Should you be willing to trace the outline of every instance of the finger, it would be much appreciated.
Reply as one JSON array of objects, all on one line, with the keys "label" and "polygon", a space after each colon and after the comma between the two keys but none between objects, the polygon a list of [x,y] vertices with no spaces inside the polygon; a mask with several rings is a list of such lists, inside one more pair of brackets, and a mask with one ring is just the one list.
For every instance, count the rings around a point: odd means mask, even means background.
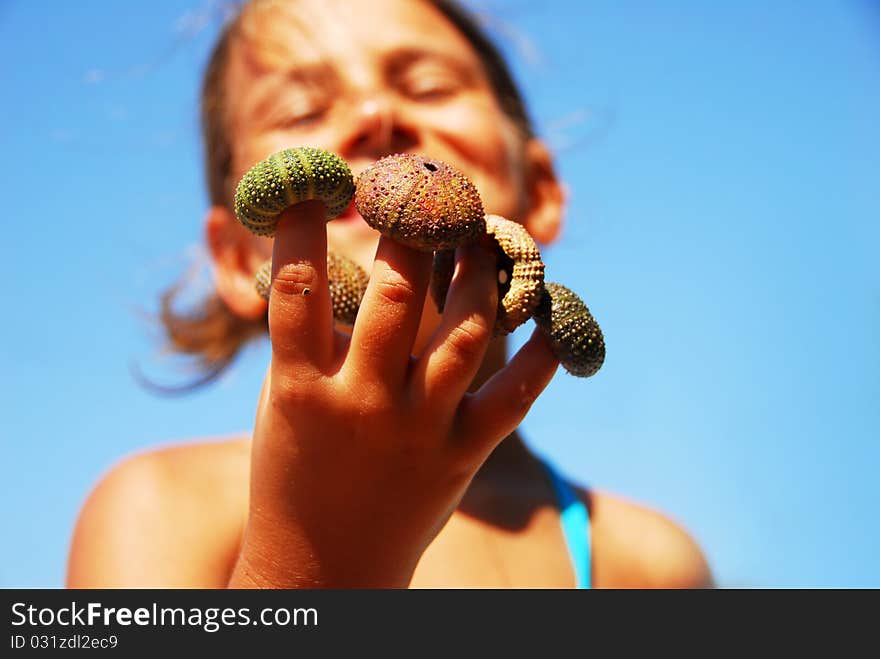
[{"label": "finger", "polygon": [[355,322],[346,368],[359,373],[376,373],[380,377],[402,379],[407,370],[420,323],[432,265],[432,254],[411,249],[382,235],[379,242],[371,275]]},{"label": "finger", "polygon": [[434,404],[446,401],[449,408],[453,410],[467,390],[480,367],[493,334],[498,298],[495,252],[478,245],[458,249],[455,271],[448,294],[441,322],[418,361],[413,374],[414,387],[419,397]]},{"label": "finger", "polygon": [[552,379],[559,364],[542,332],[537,327],[529,339],[503,369],[499,369],[477,392],[464,397],[459,408],[458,419],[459,436],[470,451],[476,451],[481,459],[485,459],[498,443],[517,428],[535,401]]},{"label": "finger", "polygon": [[288,364],[309,363],[321,368],[329,364],[332,357],[334,341],[332,311],[327,274],[326,210],[322,202],[308,200],[283,211],[279,219],[274,241],[272,279],[269,306],[269,326],[273,355]]}]

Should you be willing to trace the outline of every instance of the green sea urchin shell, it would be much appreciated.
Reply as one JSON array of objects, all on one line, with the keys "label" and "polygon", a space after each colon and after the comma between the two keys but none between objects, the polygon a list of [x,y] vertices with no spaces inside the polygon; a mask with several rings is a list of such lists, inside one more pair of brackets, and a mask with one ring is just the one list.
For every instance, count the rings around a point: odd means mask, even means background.
[{"label": "green sea urchin shell", "polygon": [[[367,273],[356,263],[350,259],[334,252],[330,251],[327,256],[327,262],[329,286],[334,318],[339,322],[346,325],[353,325],[369,279]],[[270,259],[264,263],[257,272],[255,280],[255,286],[259,295],[265,299],[269,299],[271,288],[271,276],[272,264]]]},{"label": "green sea urchin shell", "polygon": [[313,147],[298,147],[280,151],[253,166],[241,179],[235,192],[234,207],[236,216],[243,225],[257,235],[270,236],[274,235],[278,217],[286,208],[306,200],[320,200],[327,206],[327,220],[332,219],[342,213],[350,203],[354,190],[353,178],[346,162],[335,154]]},{"label": "green sea urchin shell", "polygon": [[356,183],[355,202],[358,211],[370,226],[401,243],[423,251],[452,249],[476,240],[486,231],[482,202],[474,185],[456,169],[445,163],[410,154],[395,154],[381,159],[360,174]]},{"label": "green sea urchin shell", "polygon": [[563,366],[570,374],[580,377],[589,377],[595,374],[602,366],[605,356],[605,343],[601,329],[585,304],[576,294],[561,284],[546,282],[544,286],[544,293],[534,316],[536,323],[550,340],[552,350]]}]

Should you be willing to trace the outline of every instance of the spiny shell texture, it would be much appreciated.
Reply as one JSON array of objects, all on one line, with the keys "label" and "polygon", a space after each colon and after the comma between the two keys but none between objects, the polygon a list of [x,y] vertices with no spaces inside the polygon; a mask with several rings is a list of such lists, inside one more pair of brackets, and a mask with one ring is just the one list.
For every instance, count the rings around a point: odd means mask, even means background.
[{"label": "spiny shell texture", "polygon": [[[328,251],[328,257],[327,261],[329,286],[334,318],[339,322],[348,325],[353,325],[369,279],[368,275],[359,265],[350,259],[332,251]],[[270,259],[264,263],[257,272],[255,285],[258,293],[265,299],[269,299],[271,288],[271,279],[272,263]]]},{"label": "spiny shell texture", "polygon": [[561,284],[546,282],[544,286],[544,294],[534,316],[536,323],[550,340],[552,350],[563,366],[570,374],[580,377],[589,377],[595,374],[602,366],[605,356],[605,345],[602,331],[585,304],[576,294]]},{"label": "spiny shell texture", "polygon": [[271,259],[264,262],[258,270],[255,277],[255,287],[259,295],[265,300],[269,300],[271,289],[272,260]]},{"label": "spiny shell texture", "polygon": [[360,174],[356,183],[355,202],[358,211],[370,226],[401,243],[423,251],[452,249],[475,240],[486,231],[482,202],[474,185],[456,169],[440,161],[409,154],[395,154],[381,159]]},{"label": "spiny shell texture", "polygon": [[[486,215],[487,234],[493,238],[498,252],[498,283],[499,301],[494,334],[500,336],[508,334],[527,321],[537,307],[543,290],[544,266],[537,246],[527,230],[520,224],[496,215]],[[435,252],[430,291],[438,308],[442,313],[454,269],[454,250]]]},{"label": "spiny shell texture", "polygon": [[335,154],[313,147],[297,147],[280,151],[253,166],[241,179],[236,190],[234,202],[235,213],[240,222],[256,235],[270,236],[274,235],[278,217],[286,208],[306,200],[321,200],[327,208],[327,220],[332,219],[342,213],[350,203],[354,190],[353,178],[347,163]]},{"label": "spiny shell texture", "polygon": [[496,215],[487,215],[486,220],[488,234],[494,238],[504,256],[501,260],[499,272],[499,307],[495,330],[501,334],[508,334],[528,320],[539,303],[543,289],[545,267],[535,242],[523,225]]},{"label": "spiny shell texture", "polygon": [[361,301],[366,290],[369,279],[368,274],[356,263],[350,259],[334,252],[328,251],[328,276],[334,316],[337,321],[347,325],[353,325],[355,321]]}]

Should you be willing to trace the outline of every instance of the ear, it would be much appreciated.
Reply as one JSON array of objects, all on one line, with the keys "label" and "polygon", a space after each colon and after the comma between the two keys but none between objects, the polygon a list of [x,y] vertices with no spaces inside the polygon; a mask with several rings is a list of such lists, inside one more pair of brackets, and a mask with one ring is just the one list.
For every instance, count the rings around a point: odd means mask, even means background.
[{"label": "ear", "polygon": [[550,153],[545,144],[539,139],[531,138],[526,145],[525,158],[525,172],[527,199],[527,210],[523,217],[522,223],[536,241],[543,244],[552,243],[557,237],[561,228],[563,210],[565,202],[565,191],[556,174]]},{"label": "ear", "polygon": [[246,319],[258,319],[267,312],[267,303],[256,291],[254,283],[255,274],[262,261],[251,236],[237,221],[230,211],[221,206],[212,206],[205,217],[205,236],[214,267],[215,275],[215,284],[218,295],[235,314]]}]

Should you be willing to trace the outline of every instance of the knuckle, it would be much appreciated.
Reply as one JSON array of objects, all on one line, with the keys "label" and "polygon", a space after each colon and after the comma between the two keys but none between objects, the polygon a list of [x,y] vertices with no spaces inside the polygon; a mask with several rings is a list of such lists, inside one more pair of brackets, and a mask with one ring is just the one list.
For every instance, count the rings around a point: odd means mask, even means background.
[{"label": "knuckle", "polygon": [[381,299],[390,304],[397,305],[412,303],[416,299],[417,294],[412,284],[406,279],[398,273],[389,269],[377,283],[375,289],[376,293]]},{"label": "knuckle", "polygon": [[525,381],[520,383],[516,390],[516,395],[513,402],[515,410],[523,417],[530,409],[542,392],[542,389],[530,381]]},{"label": "knuckle", "polygon": [[315,290],[319,282],[317,270],[311,263],[306,262],[283,264],[275,274],[272,281],[272,293],[277,292],[282,295],[307,295]]},{"label": "knuckle", "polygon": [[450,350],[460,359],[467,361],[481,359],[486,346],[491,336],[491,329],[483,322],[474,318],[467,318],[451,329],[447,339],[447,344]]},{"label": "knuckle", "polygon": [[365,417],[372,418],[384,417],[401,411],[401,401],[395,399],[393,395],[383,387],[375,386],[374,387],[364,388],[357,392],[358,408]]},{"label": "knuckle", "polygon": [[273,374],[272,381],[270,399],[274,405],[287,408],[311,407],[316,399],[320,397],[320,388],[318,387],[317,376],[311,376],[305,373],[295,373],[283,372],[281,373]]}]

